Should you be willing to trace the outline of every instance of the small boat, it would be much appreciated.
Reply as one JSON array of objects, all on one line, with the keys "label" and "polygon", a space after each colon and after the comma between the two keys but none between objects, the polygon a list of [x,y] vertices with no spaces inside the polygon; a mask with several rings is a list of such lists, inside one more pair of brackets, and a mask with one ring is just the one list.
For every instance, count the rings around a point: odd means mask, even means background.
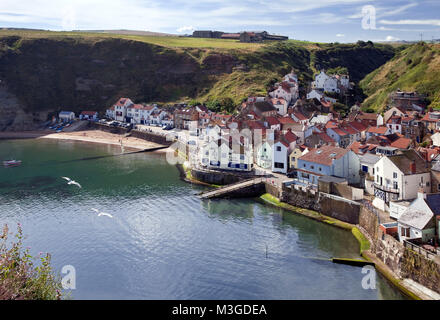
[{"label": "small boat", "polygon": [[8,161],[3,161],[3,165],[6,167],[12,167],[21,165],[22,161],[20,160],[6,160]]}]

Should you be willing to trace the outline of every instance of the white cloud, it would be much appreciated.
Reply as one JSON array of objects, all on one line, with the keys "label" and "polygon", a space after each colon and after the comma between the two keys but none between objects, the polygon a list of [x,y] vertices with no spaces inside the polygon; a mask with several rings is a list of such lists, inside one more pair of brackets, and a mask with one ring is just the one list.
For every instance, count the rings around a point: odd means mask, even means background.
[{"label": "white cloud", "polygon": [[380,20],[380,23],[387,25],[427,25],[440,26],[440,20],[432,19],[429,19],[425,20]]},{"label": "white cloud", "polygon": [[386,37],[386,41],[397,41],[401,39],[398,38],[390,35]]},{"label": "white cloud", "polygon": [[184,26],[179,28],[176,30],[180,33],[185,32],[192,32],[196,29],[192,26]]},{"label": "white cloud", "polygon": [[345,34],[336,34],[336,37],[345,37]]}]

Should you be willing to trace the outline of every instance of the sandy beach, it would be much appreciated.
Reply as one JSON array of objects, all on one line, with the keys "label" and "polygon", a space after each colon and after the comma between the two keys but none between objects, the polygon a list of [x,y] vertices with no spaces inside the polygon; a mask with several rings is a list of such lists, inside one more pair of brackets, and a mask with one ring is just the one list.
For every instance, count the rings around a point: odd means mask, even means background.
[{"label": "sandy beach", "polygon": [[50,139],[67,140],[114,145],[120,146],[122,141],[124,147],[128,149],[141,150],[158,147],[162,147],[159,144],[141,139],[132,137],[127,137],[98,130],[86,130],[84,131],[65,132],[55,133],[51,131],[34,131],[12,132],[0,132],[0,139]]}]

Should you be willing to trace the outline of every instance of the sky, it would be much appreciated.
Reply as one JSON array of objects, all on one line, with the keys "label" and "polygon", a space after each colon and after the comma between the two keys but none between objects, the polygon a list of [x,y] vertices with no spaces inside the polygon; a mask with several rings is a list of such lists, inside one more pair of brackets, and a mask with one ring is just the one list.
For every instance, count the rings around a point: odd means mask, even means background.
[{"label": "sky", "polygon": [[139,30],[177,34],[191,34],[193,30],[218,30],[227,32],[252,31],[260,31],[265,30],[273,34],[287,35],[290,39],[305,40],[319,42],[354,42],[359,40],[384,41],[406,40],[410,41],[440,39],[440,0],[434,0],[261,0],[169,0],[165,1],[151,0],[0,0],[0,27],[31,28],[50,30],[101,30],[118,29]]}]

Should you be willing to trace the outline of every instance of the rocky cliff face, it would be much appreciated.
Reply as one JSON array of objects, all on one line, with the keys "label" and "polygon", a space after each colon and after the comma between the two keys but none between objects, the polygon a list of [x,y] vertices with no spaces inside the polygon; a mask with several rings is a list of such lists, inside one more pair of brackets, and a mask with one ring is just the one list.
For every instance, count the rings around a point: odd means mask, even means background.
[{"label": "rocky cliff face", "polygon": [[156,101],[160,102],[173,101],[186,97],[195,97],[200,91],[209,86],[217,75],[229,72],[237,65],[237,61],[232,55],[222,54],[208,55],[201,63],[184,51],[172,50],[140,42],[117,39],[61,39],[35,39],[27,40],[16,37],[0,39],[0,79],[6,87],[2,89],[4,93],[0,101],[1,124],[0,130],[26,128],[34,128],[33,120],[37,122],[49,114],[64,109],[76,111],[87,109],[103,111],[121,96],[127,96],[136,101]]},{"label": "rocky cliff face", "polygon": [[38,129],[42,123],[47,119],[48,115],[48,111],[43,111],[28,113],[25,110],[25,106],[21,104],[16,96],[7,89],[5,85],[0,85],[0,131],[18,131]]}]

